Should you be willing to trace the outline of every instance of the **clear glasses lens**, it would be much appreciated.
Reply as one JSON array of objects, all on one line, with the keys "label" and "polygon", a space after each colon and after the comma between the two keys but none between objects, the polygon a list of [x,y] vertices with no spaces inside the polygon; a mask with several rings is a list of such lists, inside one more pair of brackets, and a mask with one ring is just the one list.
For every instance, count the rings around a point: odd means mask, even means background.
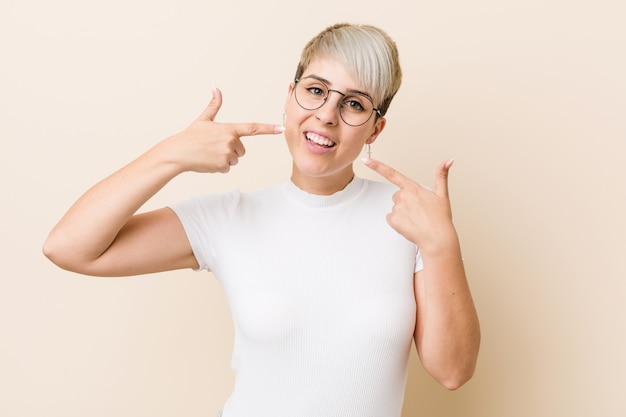
[{"label": "clear glasses lens", "polygon": [[[372,101],[365,95],[356,93],[345,95],[334,90],[332,91],[342,95],[339,105],[340,116],[345,123],[352,126],[358,126],[366,123],[373,114],[374,108]],[[295,93],[296,100],[301,107],[307,110],[315,110],[321,107],[326,101],[330,93],[328,86],[322,82],[314,78],[305,78],[300,79],[296,84]]]}]

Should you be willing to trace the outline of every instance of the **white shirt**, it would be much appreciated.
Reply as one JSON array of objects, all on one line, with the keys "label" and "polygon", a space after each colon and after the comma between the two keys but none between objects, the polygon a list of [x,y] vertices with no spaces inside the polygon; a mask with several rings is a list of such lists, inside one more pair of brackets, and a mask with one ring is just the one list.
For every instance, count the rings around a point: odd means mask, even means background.
[{"label": "white shirt", "polygon": [[392,208],[392,194],[398,189],[394,185],[355,178],[344,190],[329,196],[310,195],[289,182],[249,193],[234,192],[194,198],[172,206],[182,222],[201,269],[211,270],[223,286],[235,327],[235,343],[232,364],[236,377],[235,389],[223,409],[223,417],[400,417],[416,314],[413,274],[422,267],[417,247],[393,230],[386,222],[386,215]]}]

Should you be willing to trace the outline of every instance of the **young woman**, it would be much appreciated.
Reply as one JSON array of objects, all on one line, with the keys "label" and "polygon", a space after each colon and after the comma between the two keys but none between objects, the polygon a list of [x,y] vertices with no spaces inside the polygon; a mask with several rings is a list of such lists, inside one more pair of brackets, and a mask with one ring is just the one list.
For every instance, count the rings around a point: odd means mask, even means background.
[{"label": "young woman", "polygon": [[[101,276],[123,276],[185,268],[211,270],[223,286],[233,318],[236,338],[233,359],[237,385],[222,412],[224,417],[302,417],[311,416],[398,417],[401,412],[410,349],[413,339],[423,365],[435,379],[449,389],[457,389],[473,375],[479,348],[479,324],[464,271],[459,243],[451,215],[447,184],[451,160],[438,166],[434,190],[429,190],[379,161],[367,158],[362,161],[389,181],[369,181],[354,176],[353,164],[365,147],[373,143],[386,125],[385,114],[402,81],[396,44],[380,29],[366,25],[337,24],[324,30],[306,45],[286,98],[284,127],[268,124],[228,124],[214,122],[223,98],[217,88],[208,107],[187,129],[157,144],[140,157],[88,190],[70,209],[50,233],[43,252],[60,267],[80,273]],[[260,134],[280,134],[283,130],[294,163],[290,181],[249,193],[231,192],[190,199],[158,210],[136,215],[138,209],[173,178],[186,171],[227,173],[246,152],[239,137]]]}]

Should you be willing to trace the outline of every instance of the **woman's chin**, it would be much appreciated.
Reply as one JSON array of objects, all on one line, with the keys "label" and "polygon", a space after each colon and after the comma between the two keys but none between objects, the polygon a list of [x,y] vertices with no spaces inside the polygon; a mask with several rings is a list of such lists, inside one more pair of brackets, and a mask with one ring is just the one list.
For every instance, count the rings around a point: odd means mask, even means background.
[{"label": "woman's chin", "polygon": [[312,161],[303,161],[299,163],[294,160],[293,169],[293,175],[303,179],[309,178],[317,181],[325,179],[330,181],[344,182],[346,177],[351,179],[354,174],[351,164],[341,167],[337,167]]}]

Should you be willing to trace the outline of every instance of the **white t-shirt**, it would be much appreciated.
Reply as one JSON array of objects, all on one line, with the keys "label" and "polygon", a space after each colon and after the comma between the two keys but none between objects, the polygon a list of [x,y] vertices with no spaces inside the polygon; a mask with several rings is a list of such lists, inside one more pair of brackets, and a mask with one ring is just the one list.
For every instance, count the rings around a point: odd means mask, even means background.
[{"label": "white t-shirt", "polygon": [[312,195],[301,190],[290,182],[248,193],[233,192],[193,198],[171,206],[182,222],[200,267],[212,271],[223,287],[231,312],[235,329],[235,343],[232,364],[236,377],[235,389],[223,409],[223,417],[400,417],[416,315],[413,274],[422,268],[418,248],[387,225],[386,218],[392,207],[392,194],[398,189],[394,185],[355,178],[344,190],[329,196]]}]

